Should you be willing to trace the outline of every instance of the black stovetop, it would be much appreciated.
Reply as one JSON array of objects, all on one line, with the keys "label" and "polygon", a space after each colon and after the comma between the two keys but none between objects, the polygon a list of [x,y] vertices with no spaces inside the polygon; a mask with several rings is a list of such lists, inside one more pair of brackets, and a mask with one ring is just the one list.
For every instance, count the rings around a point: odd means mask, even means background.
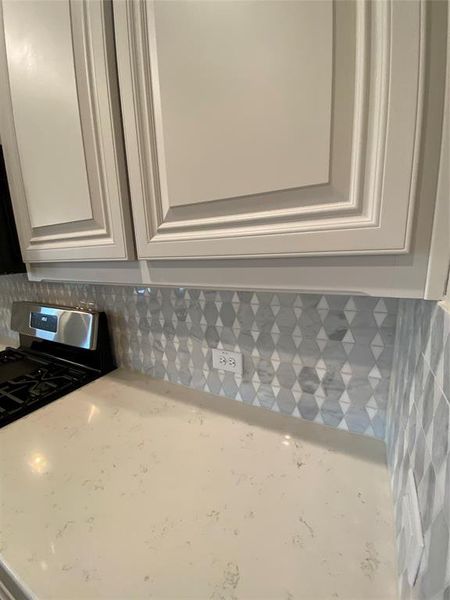
[{"label": "black stovetop", "polygon": [[54,400],[84,385],[102,375],[98,371],[90,368],[34,353],[21,349],[17,350],[9,348],[0,353],[0,427],[5,425]]}]

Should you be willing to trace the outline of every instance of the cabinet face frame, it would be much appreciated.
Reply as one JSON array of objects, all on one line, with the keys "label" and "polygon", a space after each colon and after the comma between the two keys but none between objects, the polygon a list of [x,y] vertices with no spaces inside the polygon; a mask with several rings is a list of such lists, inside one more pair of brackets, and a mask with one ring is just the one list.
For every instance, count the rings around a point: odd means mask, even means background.
[{"label": "cabinet face frame", "polygon": [[90,218],[33,227],[20,160],[20,149],[17,142],[14,121],[14,110],[11,99],[4,27],[4,10],[0,4],[0,80],[3,92],[0,119],[1,135],[18,232],[24,261],[31,262],[109,260],[126,260],[134,257],[134,246],[127,183],[126,168],[120,119],[120,105],[118,97],[113,30],[112,8],[110,3],[102,0],[88,1],[69,0],[70,17],[77,95],[89,192]]},{"label": "cabinet face frame", "polygon": [[154,14],[152,1],[136,2],[126,0],[114,3],[116,43],[126,148],[137,244],[139,257],[155,260],[165,258],[236,258],[362,254],[400,254],[409,252],[416,188],[416,178],[420,141],[424,76],[425,30],[425,3],[419,0],[404,2],[393,0],[372,3],[361,1],[356,3],[355,103],[351,159],[350,192],[347,198],[333,197],[331,202],[323,202],[311,187],[308,192],[316,201],[278,210],[275,205],[267,210],[227,213],[226,206],[220,214],[220,201],[180,208],[170,206],[165,177],[162,120],[159,98]]}]

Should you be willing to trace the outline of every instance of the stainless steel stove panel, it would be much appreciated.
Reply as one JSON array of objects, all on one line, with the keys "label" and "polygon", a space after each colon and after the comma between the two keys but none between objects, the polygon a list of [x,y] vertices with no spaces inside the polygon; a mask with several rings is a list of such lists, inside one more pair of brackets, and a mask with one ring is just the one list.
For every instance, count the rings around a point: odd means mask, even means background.
[{"label": "stainless steel stove panel", "polygon": [[11,328],[21,334],[54,342],[58,342],[66,345],[90,350],[94,350],[97,344],[98,322],[98,313],[93,313],[77,309],[47,305],[41,305],[29,302],[14,302],[12,307]]}]

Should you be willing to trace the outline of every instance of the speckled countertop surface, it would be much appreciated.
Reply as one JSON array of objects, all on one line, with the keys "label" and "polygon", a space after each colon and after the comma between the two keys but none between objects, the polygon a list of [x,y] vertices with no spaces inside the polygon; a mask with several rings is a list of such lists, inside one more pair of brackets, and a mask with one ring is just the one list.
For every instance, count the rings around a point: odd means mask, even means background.
[{"label": "speckled countertop surface", "polygon": [[268,412],[128,372],[117,371],[0,430],[0,559],[33,594],[40,599],[120,598],[193,599],[388,599],[396,597],[392,506],[382,443]]}]

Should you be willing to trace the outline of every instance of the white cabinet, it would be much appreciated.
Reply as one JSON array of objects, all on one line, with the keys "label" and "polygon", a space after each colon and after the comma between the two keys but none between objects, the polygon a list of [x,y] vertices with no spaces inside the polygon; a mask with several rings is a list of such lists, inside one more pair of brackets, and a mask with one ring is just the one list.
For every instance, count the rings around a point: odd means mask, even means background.
[{"label": "white cabinet", "polygon": [[111,3],[95,0],[4,0],[0,38],[2,106],[1,133],[23,258],[28,262],[87,260],[122,260],[133,257],[133,246],[116,74],[112,13]]},{"label": "white cabinet", "polygon": [[147,259],[207,259],[365,254],[400,254],[409,252],[414,210],[424,90],[425,3],[414,0],[409,2],[301,1],[146,1],[122,0],[114,3],[115,31],[125,137],[138,256]]},{"label": "white cabinet", "polygon": [[[432,299],[442,297],[450,257],[447,182],[448,174],[447,140],[441,146],[447,45],[447,3],[405,0],[233,0],[3,0],[3,16],[0,20],[0,130],[23,255],[30,278],[132,284],[354,293]],[[135,240],[139,261],[133,261]]]}]

